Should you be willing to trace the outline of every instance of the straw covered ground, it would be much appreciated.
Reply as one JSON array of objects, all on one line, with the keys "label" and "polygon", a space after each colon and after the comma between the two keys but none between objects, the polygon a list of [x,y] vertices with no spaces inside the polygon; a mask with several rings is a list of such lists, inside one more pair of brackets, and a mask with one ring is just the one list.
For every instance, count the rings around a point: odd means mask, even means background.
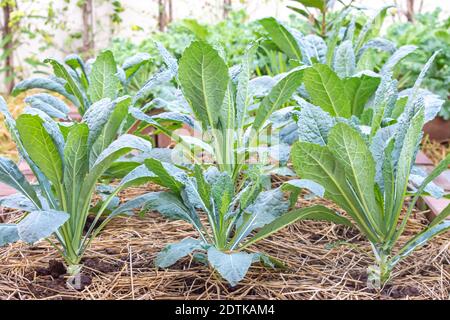
[{"label": "straw covered ground", "polygon": [[[4,122],[4,117],[0,113],[0,156],[7,157],[12,159],[17,160],[17,152],[15,144],[12,140]],[[31,90],[30,93],[23,93],[16,97],[8,96],[6,100],[9,110],[14,118],[15,118],[22,112],[25,107],[24,99],[31,94]]]},{"label": "straw covered ground", "polygon": [[[148,213],[144,218],[132,217],[120,217],[110,223],[93,243],[84,260],[85,266],[81,280],[85,286],[83,290],[74,290],[67,286],[64,272],[54,249],[44,241],[32,246],[20,242],[0,249],[0,299],[400,299],[450,299],[450,233],[441,235],[406,259],[396,269],[391,284],[380,291],[367,288],[366,279],[366,269],[372,262],[370,246],[355,229],[318,222],[299,222],[283,230],[252,248],[260,250],[286,262],[288,267],[283,270],[269,270],[257,265],[252,266],[245,279],[233,289],[208,267],[186,258],[167,270],[158,270],[152,265],[156,254],[168,243],[176,242],[188,236],[197,236],[188,223],[177,221],[168,221],[156,213]],[[425,226],[427,222],[422,212],[415,212],[408,225],[406,235],[402,241]],[[130,198],[153,187],[130,189],[121,197]],[[298,207],[320,203],[331,206],[323,200],[299,200]],[[4,213],[3,218],[10,221],[17,217],[17,213]]]},{"label": "straw covered ground", "polygon": [[437,142],[437,141],[430,140],[428,136],[425,136],[423,140],[422,139],[422,144],[421,149],[425,154],[433,163],[435,165],[436,165],[446,157],[450,152],[450,141]]},{"label": "straw covered ground", "polygon": [[[0,156],[9,158],[14,160],[18,160],[18,155],[15,143],[12,140],[9,132],[4,122],[4,118],[2,114],[0,114]],[[26,106],[25,99],[29,96],[43,92],[37,89],[33,89],[22,93],[15,97],[10,95],[5,97],[6,101],[9,111],[14,118],[16,118],[22,113]],[[52,93],[51,94],[61,99],[67,103],[67,99],[58,94]]]}]

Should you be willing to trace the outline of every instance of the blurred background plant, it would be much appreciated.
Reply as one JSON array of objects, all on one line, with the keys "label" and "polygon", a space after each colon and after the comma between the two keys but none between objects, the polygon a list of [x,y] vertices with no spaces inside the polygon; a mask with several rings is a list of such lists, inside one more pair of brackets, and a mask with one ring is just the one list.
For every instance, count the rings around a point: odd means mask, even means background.
[{"label": "blurred background plant", "polygon": [[[352,6],[356,35],[366,22],[371,10],[384,6],[387,1],[371,2],[356,0],[331,1],[327,0],[248,0],[198,1],[174,0],[130,1],[116,0],[112,1],[98,0],[0,0],[2,11],[0,26],[2,31],[0,65],[1,89],[13,112],[19,113],[24,105],[22,96],[13,99],[8,97],[14,85],[24,78],[41,74],[51,75],[48,65],[43,63],[44,56],[62,59],[68,54],[75,52],[88,59],[105,48],[111,48],[119,65],[134,53],[143,52],[149,54],[151,58],[133,79],[129,90],[138,89],[163,64],[153,42],[158,40],[177,58],[194,39],[206,40],[221,50],[230,67],[239,63],[250,42],[259,41],[258,57],[254,60],[255,75],[277,75],[291,68],[286,57],[267,40],[266,32],[258,22],[261,17],[274,16],[287,26],[304,34],[315,34],[326,38],[342,9]],[[446,2],[410,0],[395,0],[396,9],[390,10],[380,34],[396,43],[397,47],[407,44],[414,44],[420,48],[402,61],[395,70],[395,76],[399,81],[400,89],[411,86],[421,67],[432,52],[440,51],[433,66],[424,82],[424,86],[444,98],[446,102],[440,114],[446,120],[450,120],[449,84],[450,74],[448,63],[450,56],[449,13],[450,5]],[[6,154],[10,151],[8,134],[4,130],[3,119],[0,119],[0,153]],[[373,51],[365,54],[365,63],[376,66],[381,64],[385,58],[383,54]],[[352,22],[350,15],[344,19],[343,27],[348,27]],[[444,9],[431,10],[442,4]],[[362,10],[370,6],[369,10]]]},{"label": "blurred background plant", "polygon": [[[112,47],[119,63],[135,52],[156,53],[151,40],[157,40],[166,46],[177,58],[186,46],[194,39],[201,39],[221,46],[230,64],[237,64],[249,42],[259,40],[265,33],[255,21],[266,16],[273,16],[283,21],[287,25],[305,34],[313,33],[326,37],[327,32],[332,30],[339,14],[349,6],[362,11],[356,15],[355,26],[357,32],[368,18],[362,12],[366,7],[368,12],[384,6],[387,1],[369,3],[359,0],[233,0],[214,1],[156,0],[142,2],[117,0],[111,1],[96,0],[0,0],[3,12],[2,33],[1,75],[6,81],[1,91],[9,93],[14,82],[35,73],[47,73],[49,68],[42,63],[42,56],[50,56],[61,59],[71,53],[78,53],[85,59],[93,56],[105,48]],[[388,22],[406,20],[406,27],[410,23],[417,24],[421,29],[432,28],[446,29],[449,23],[441,20],[449,8],[446,4],[442,3],[446,8],[437,21],[431,15],[426,22],[417,12],[436,7],[436,3],[408,0],[395,0],[398,9],[394,18]],[[285,71],[285,66],[280,62],[281,56],[274,53],[269,43],[264,43],[260,51],[260,59],[256,61],[259,74],[276,74]],[[448,32],[436,32],[438,39],[445,39],[441,45],[448,45]],[[418,33],[413,42],[430,43]],[[428,40],[434,36],[432,32],[423,31]],[[349,16],[345,21],[344,26],[352,22]],[[158,68],[159,60],[153,62]],[[439,41],[435,41],[435,45],[439,47]],[[372,58],[380,58],[374,54]]]},{"label": "blurred background plant", "polygon": [[422,66],[427,60],[430,54],[439,51],[438,55],[424,82],[424,87],[441,96],[446,102],[439,115],[446,120],[450,120],[450,69],[448,65],[450,58],[450,18],[442,16],[440,8],[434,11],[426,13],[415,14],[413,22],[397,22],[391,25],[387,30],[387,38],[396,42],[398,46],[409,44],[415,45],[419,48],[406,59],[400,63],[396,76],[399,80],[399,86],[401,89],[411,87],[419,74]]}]

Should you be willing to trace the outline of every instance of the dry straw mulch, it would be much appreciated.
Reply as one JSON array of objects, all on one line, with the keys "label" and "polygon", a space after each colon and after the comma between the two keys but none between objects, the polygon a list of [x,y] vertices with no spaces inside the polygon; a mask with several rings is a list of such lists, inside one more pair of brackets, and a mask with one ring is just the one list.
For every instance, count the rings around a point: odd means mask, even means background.
[{"label": "dry straw mulch", "polygon": [[450,152],[450,141],[439,142],[431,140],[426,135],[422,141],[422,145],[421,149],[425,154],[433,163],[435,165],[436,165],[446,157]]},{"label": "dry straw mulch", "polygon": [[[50,260],[60,259],[50,245],[43,241],[34,246],[18,243],[0,249],[0,299],[400,299],[450,299],[450,234],[446,233],[436,238],[404,261],[395,270],[391,283],[380,292],[366,287],[366,268],[373,263],[370,247],[355,229],[320,222],[304,221],[288,227],[254,247],[286,262],[289,268],[283,270],[269,270],[257,265],[252,266],[245,279],[233,289],[208,267],[186,258],[167,270],[154,269],[153,261],[157,253],[168,243],[178,241],[188,236],[197,237],[189,224],[179,221],[169,221],[155,213],[149,213],[144,218],[130,217],[120,217],[111,222],[94,242],[87,254],[84,271],[89,284],[80,292],[65,286],[65,276],[49,275],[46,271]],[[404,241],[425,226],[427,222],[422,212],[415,212],[409,223]],[[301,200],[298,205],[303,206],[320,203],[332,206],[323,200]],[[131,197],[146,191],[142,188],[129,190],[124,197]]]},{"label": "dry straw mulch", "polygon": [[[18,156],[15,144],[12,140],[10,134],[5,125],[3,115],[0,114],[0,156],[5,156],[12,159],[17,160]],[[21,113],[25,106],[24,99],[29,95],[36,92],[31,91],[28,93],[23,93],[17,97],[7,96],[6,100],[9,110],[14,118],[15,118]]]},{"label": "dry straw mulch", "polygon": [[[3,115],[0,114],[0,156],[6,157],[10,158],[14,160],[18,160],[18,155],[17,150],[15,144],[12,140],[9,132],[5,125]],[[26,97],[42,92],[42,90],[37,89],[33,89],[27,91],[20,94],[16,97],[10,96],[4,96],[9,110],[13,117],[16,118],[21,114],[26,105],[25,101],[24,101]],[[58,94],[47,92],[61,99],[70,105],[66,98]]]}]

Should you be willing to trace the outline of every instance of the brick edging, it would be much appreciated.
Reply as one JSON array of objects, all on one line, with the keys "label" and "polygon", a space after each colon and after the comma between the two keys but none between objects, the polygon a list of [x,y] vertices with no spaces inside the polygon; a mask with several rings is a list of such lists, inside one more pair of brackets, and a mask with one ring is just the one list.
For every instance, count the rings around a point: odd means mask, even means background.
[{"label": "brick edging", "polygon": [[[426,206],[430,211],[426,214],[427,218],[431,221],[440,213],[450,204],[450,199],[437,199],[430,196],[421,197],[421,200],[418,205],[420,207]],[[431,160],[420,150],[417,156],[415,164],[422,169],[429,173],[433,170],[435,166]],[[433,181],[437,185],[443,188],[445,192],[450,193],[450,170],[446,170]]]}]

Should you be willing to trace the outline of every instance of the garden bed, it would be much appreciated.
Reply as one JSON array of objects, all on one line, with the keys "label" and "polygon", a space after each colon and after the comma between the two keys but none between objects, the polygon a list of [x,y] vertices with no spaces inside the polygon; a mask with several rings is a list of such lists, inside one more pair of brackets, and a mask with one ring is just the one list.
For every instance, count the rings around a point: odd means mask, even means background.
[{"label": "garden bed", "polygon": [[[305,221],[294,224],[258,244],[258,249],[286,262],[289,268],[283,270],[269,270],[257,265],[253,266],[243,281],[232,288],[209,268],[186,258],[167,270],[154,269],[153,262],[156,255],[165,245],[196,234],[190,225],[181,221],[169,221],[155,213],[149,213],[144,218],[132,217],[120,217],[112,221],[95,241],[84,259],[85,268],[82,280],[86,286],[81,292],[68,288],[65,283],[67,277],[61,274],[57,263],[52,262],[52,268],[48,271],[49,261],[60,259],[55,250],[44,240],[31,247],[21,242],[0,249],[0,299],[399,299],[448,299],[450,292],[450,234],[446,233],[432,240],[424,247],[416,251],[396,268],[393,274],[394,279],[380,292],[366,287],[366,268],[373,263],[370,245],[355,229],[319,222]],[[406,239],[423,228],[427,222],[423,212],[415,211],[401,240]],[[147,191],[154,186],[131,189],[122,198],[128,198]],[[323,200],[300,200],[298,206],[306,206],[319,203],[334,207],[330,203]],[[13,220],[17,215],[11,212],[8,219]]]},{"label": "garden bed", "polygon": [[[0,162],[0,300],[61,299],[377,299],[450,299],[450,186],[449,123],[434,116],[449,117],[448,92],[445,84],[447,61],[441,43],[449,37],[437,14],[408,19],[406,35],[423,28],[416,38],[432,33],[433,37],[417,45],[399,29],[382,26],[384,18],[399,11],[385,5],[369,15],[350,4],[338,11],[329,6],[317,6],[300,25],[269,16],[250,23],[227,21],[218,30],[189,19],[180,25],[184,31],[175,30],[145,39],[152,46],[132,53],[126,41],[119,45],[127,50],[87,47],[60,60],[36,55],[43,63],[33,65],[32,77],[21,80],[12,59],[6,60],[6,73],[17,77],[7,86],[11,96],[0,104]],[[83,6],[83,20],[93,22],[93,1]],[[239,34],[244,24],[251,34],[232,38],[239,46],[231,45],[225,34]],[[17,13],[8,5],[4,7],[5,19]],[[142,207],[148,208],[141,214],[119,216]],[[81,42],[94,44],[94,35],[89,36]],[[116,15],[125,8],[114,6]],[[273,173],[271,186],[268,171]]]}]

